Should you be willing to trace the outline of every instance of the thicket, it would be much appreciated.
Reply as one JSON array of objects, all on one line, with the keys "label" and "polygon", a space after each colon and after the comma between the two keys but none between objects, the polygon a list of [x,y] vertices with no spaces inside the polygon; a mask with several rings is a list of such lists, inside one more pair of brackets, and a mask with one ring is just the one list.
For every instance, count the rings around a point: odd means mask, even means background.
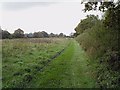
[{"label": "thicket", "polygon": [[104,16],[101,20],[96,16],[93,15],[87,16],[87,18],[81,21],[75,29],[76,33],[74,34],[77,35],[76,39],[80,44],[86,52],[93,62],[95,64],[91,64],[94,65],[96,68],[96,73],[95,71],[97,81],[97,85],[102,88],[120,88],[120,52],[119,48],[120,36],[120,16],[120,5],[118,1],[117,6],[115,3],[115,6],[110,8],[106,11]]}]

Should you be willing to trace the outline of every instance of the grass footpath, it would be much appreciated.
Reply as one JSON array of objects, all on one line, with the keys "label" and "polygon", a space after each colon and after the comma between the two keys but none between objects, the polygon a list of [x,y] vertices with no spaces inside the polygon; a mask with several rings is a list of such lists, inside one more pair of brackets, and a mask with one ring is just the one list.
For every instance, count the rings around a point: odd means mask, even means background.
[{"label": "grass footpath", "polygon": [[92,76],[90,71],[91,71],[88,65],[88,59],[85,54],[85,53],[79,45],[75,40],[71,40],[71,41],[70,45],[66,48],[64,52],[50,63],[49,63],[47,67],[45,67],[43,71],[36,74],[36,79],[35,77],[27,87],[42,88],[63,88],[61,87],[66,88],[90,88],[95,87],[95,80]]}]

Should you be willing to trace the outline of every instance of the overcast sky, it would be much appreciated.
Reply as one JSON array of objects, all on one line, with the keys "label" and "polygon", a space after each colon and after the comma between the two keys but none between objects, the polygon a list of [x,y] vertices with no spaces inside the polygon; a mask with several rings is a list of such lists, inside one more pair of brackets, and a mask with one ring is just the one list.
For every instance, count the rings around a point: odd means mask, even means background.
[{"label": "overcast sky", "polygon": [[6,29],[10,32],[13,33],[15,29],[21,28],[26,33],[31,33],[39,31],[45,31],[49,33],[54,32],[52,33],[57,33],[57,34],[61,32],[67,35],[68,35],[72,32],[74,32],[74,29],[80,21],[81,19],[85,18],[87,14],[91,14],[100,15],[102,14],[100,12],[96,12],[90,11],[92,12],[84,13],[82,10],[84,9],[84,5],[81,5],[80,2],[5,2],[7,3],[3,2],[5,3],[1,3],[0,8],[0,27],[1,25],[2,29]]}]

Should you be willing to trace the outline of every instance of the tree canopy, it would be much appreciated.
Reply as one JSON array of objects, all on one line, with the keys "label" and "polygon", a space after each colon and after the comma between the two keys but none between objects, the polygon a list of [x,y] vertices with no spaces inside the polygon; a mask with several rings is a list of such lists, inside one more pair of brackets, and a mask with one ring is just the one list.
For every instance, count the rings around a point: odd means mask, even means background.
[{"label": "tree canopy", "polygon": [[13,37],[18,38],[23,38],[24,36],[24,31],[19,28],[20,29],[15,30],[13,34]]},{"label": "tree canopy", "polygon": [[118,0],[115,2],[110,1],[112,2],[89,2],[85,3],[85,7],[84,11],[87,12],[85,11],[95,10],[99,10],[103,12],[105,12],[104,19],[104,23],[106,27],[107,28],[111,30],[116,30],[116,31],[120,30],[120,0]]},{"label": "tree canopy", "polygon": [[81,21],[77,26],[75,29],[76,33],[76,35],[78,35],[82,33],[86,30],[92,27],[96,24],[96,21],[98,21],[98,16],[92,15],[87,15],[87,18],[82,20]]}]

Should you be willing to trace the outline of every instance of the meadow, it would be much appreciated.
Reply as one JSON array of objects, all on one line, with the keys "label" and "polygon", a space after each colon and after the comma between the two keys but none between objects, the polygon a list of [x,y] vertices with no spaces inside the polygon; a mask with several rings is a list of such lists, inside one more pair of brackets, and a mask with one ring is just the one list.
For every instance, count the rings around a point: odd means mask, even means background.
[{"label": "meadow", "polygon": [[[71,7],[64,8],[58,7],[61,3],[54,6],[55,3],[48,5],[41,3],[40,7],[41,9],[38,8],[38,4],[35,5],[30,4],[24,4],[24,3],[17,5],[17,3],[11,4],[6,3],[7,7],[12,6],[9,12],[6,7],[4,18],[3,21],[4,22],[0,27],[0,58],[2,59],[0,62],[0,89],[13,88],[101,88],[99,89],[115,88],[120,89],[120,0],[106,1],[102,0],[102,2],[86,2],[82,1],[81,4],[83,4],[84,8],[81,8],[80,3],[76,4]],[[38,28],[45,28],[46,25],[49,33],[54,31],[58,34],[51,33],[49,34],[45,31],[36,31],[32,33],[24,33],[24,30],[20,29],[21,28],[25,29],[25,32],[31,32]],[[21,27],[19,28],[12,33],[12,28],[19,26]],[[31,6],[32,5],[32,9],[24,9],[27,5]],[[16,6],[22,9],[19,13]],[[63,33],[68,33],[68,31],[71,35],[67,36]],[[79,21],[78,25],[74,26],[76,22]],[[16,9],[17,12],[13,12],[12,9]],[[75,32],[71,31],[74,27]],[[72,11],[80,11],[78,13]],[[93,11],[89,13],[85,13],[89,11]],[[37,8],[33,9],[37,5]],[[26,10],[29,10],[28,14]],[[6,31],[10,29],[10,32]],[[81,13],[84,11],[85,14]],[[46,8],[41,8],[43,6]],[[24,11],[21,15],[23,9]],[[69,12],[65,13],[67,11],[71,11]],[[47,12],[47,8],[49,8]],[[96,12],[100,11],[100,13]],[[19,22],[23,21],[23,23]],[[69,4],[72,5],[73,3]],[[31,29],[36,28],[33,30]],[[58,11],[58,13],[55,12]]]},{"label": "meadow", "polygon": [[47,38],[42,39],[38,38],[32,38],[30,39],[11,39],[13,40],[6,39],[2,41],[2,74],[3,88],[12,87],[23,87],[33,79],[35,75],[38,71],[42,71],[45,66],[53,59],[59,55],[61,51],[62,51],[68,46],[69,42],[69,40],[65,39],[53,38],[55,39]]},{"label": "meadow", "polygon": [[70,38],[29,38],[23,39],[4,39],[2,42],[2,88],[90,88],[95,87],[95,81],[92,69],[90,65],[89,64],[89,59],[86,55],[84,51],[74,39]]}]

